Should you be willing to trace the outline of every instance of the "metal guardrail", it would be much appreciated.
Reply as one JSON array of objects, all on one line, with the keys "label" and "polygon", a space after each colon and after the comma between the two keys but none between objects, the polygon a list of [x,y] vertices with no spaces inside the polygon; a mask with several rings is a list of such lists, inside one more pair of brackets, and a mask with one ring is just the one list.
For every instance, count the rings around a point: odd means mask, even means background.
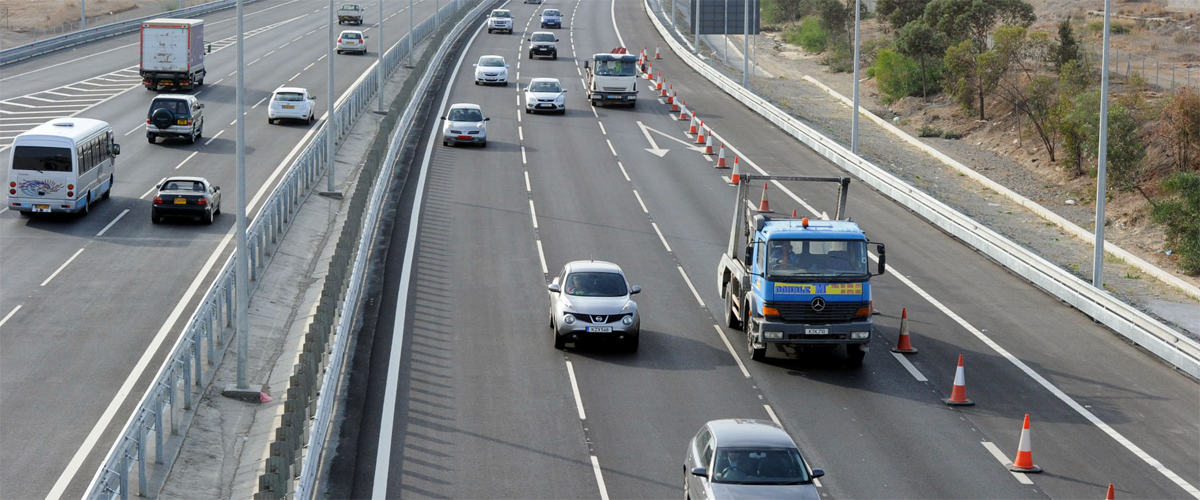
[{"label": "metal guardrail", "polygon": [[[129,499],[131,479],[137,482],[137,496],[155,497],[182,445],[182,438],[194,415],[195,405],[210,383],[233,337],[235,260],[241,253],[235,250],[219,271],[138,405],[134,410],[86,490],[84,498],[98,500]],[[248,228],[247,238],[251,291],[252,295],[274,251],[282,241],[299,206],[311,193],[326,170],[327,146],[324,133],[329,123],[328,117],[313,134],[314,139],[299,153]],[[332,116],[336,117],[338,143],[345,138],[358,118],[371,107],[377,88],[377,78],[388,79],[408,54],[408,38],[415,34],[413,46],[433,32],[439,21],[476,0],[451,0],[446,6],[399,39],[383,57],[383,70],[375,63],[336,103]],[[321,306],[338,301],[322,291]]]},{"label": "metal guardrail", "polygon": [[764,99],[748,91],[690,53],[673,37],[657,16],[649,0],[644,0],[645,11],[660,34],[680,59],[719,88],[803,143],[831,162],[857,177],[876,190],[924,218],[939,228],[956,237],[1039,287],[1144,348],[1190,376],[1200,378],[1200,344],[1103,291],[1098,289],[925,193],[911,186],[851,152],[835,141],[815,131]]},{"label": "metal guardrail", "polygon": [[[0,67],[29,58],[81,44],[138,30],[144,21],[163,17],[180,18],[187,18],[235,7],[237,0],[217,0],[215,1],[180,9],[108,24],[42,40],[0,51]],[[245,3],[251,3],[258,0],[245,0]]]}]

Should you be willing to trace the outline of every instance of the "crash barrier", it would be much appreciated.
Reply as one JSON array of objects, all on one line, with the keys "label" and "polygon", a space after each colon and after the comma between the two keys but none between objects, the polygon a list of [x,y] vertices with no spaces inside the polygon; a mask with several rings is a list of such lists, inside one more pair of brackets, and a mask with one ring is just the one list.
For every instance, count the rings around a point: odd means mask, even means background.
[{"label": "crash barrier", "polygon": [[[414,122],[422,99],[414,97],[427,94],[437,69],[441,66],[453,43],[467,28],[476,24],[495,1],[478,3],[474,0],[458,0],[460,4],[477,3],[476,7],[449,31],[435,53],[428,51],[416,66],[427,69],[410,93],[403,92],[396,102],[405,102],[404,112],[398,122],[385,121],[380,130],[392,130],[384,158],[369,156],[357,185],[372,189],[356,189],[349,206],[347,219],[335,248],[316,313],[305,334],[303,348],[289,380],[283,412],[254,496],[254,500],[273,500],[285,498],[308,499],[314,497],[337,396],[336,386],[349,350],[348,346],[366,277],[366,267],[383,208],[383,200],[390,188],[393,171],[402,147],[415,137]],[[446,16],[461,8],[447,6]],[[430,18],[428,29],[437,27]]]},{"label": "crash barrier", "polygon": [[[160,18],[190,18],[225,9],[236,7],[237,0],[217,0],[215,1],[189,7],[108,24],[73,32],[0,51],[0,67],[12,63],[77,45],[138,30],[144,21]],[[248,4],[258,0],[245,0],[243,4]]]},{"label": "crash barrier", "polygon": [[677,57],[716,86],[806,145],[831,162],[857,177],[880,193],[888,197],[1044,290],[1193,377],[1200,378],[1200,344],[1066,271],[927,194],[915,188],[851,152],[841,145],[817,132],[764,99],[745,89],[686,50],[672,35],[655,13],[649,0],[644,0],[645,12]]},{"label": "crash barrier", "polygon": [[[95,474],[84,495],[86,499],[127,499],[130,495],[130,482],[137,481],[135,495],[154,498],[161,488],[182,445],[182,440],[195,414],[196,403],[210,384],[234,334],[235,262],[241,253],[235,250],[228,258],[205,293],[172,349]],[[247,230],[250,295],[254,291],[274,252],[281,243],[299,206],[317,187],[327,167],[328,142],[324,139],[330,121],[327,117],[314,132],[314,139],[298,155],[264,203]],[[344,139],[359,116],[368,110],[377,89],[377,79],[388,79],[408,54],[407,34],[396,42],[383,58],[383,71],[376,63],[337,101],[331,116],[336,117],[336,140]],[[412,30],[414,45],[434,32],[437,25],[476,0],[451,0],[435,14]],[[307,352],[300,359],[309,371],[300,374],[307,384],[300,389],[287,391],[288,396],[310,389],[314,398],[316,390],[310,381],[316,381],[327,354],[314,366],[312,356],[325,351]],[[343,286],[333,288],[329,283],[322,293],[320,315],[313,321],[328,324],[333,320],[329,310],[339,302]],[[331,265],[329,281],[344,284],[348,275],[344,269],[349,263],[346,249],[352,244],[344,235],[338,246],[341,268]],[[364,202],[353,201],[344,232],[358,234]],[[306,424],[307,418],[297,420],[289,416],[285,423],[298,428]],[[364,170],[364,179],[369,185],[376,177]],[[284,447],[273,444],[272,451]]]}]

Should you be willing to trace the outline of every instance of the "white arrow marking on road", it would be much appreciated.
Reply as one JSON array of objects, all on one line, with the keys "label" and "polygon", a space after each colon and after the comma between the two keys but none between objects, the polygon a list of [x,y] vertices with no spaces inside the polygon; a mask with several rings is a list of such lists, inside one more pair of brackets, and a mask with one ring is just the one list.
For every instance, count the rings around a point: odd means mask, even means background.
[{"label": "white arrow marking on road", "polygon": [[645,150],[660,157],[664,157],[669,150],[667,149],[660,149],[652,137],[649,132],[650,128],[644,125],[641,121],[636,121],[648,141],[652,147]]},{"label": "white arrow marking on road", "polygon": [[[642,128],[644,133],[647,131],[651,131],[664,137],[679,143],[689,149],[698,152],[703,152],[705,148],[694,145],[685,141],[672,136],[666,133],[644,125],[639,120],[638,124]],[[651,141],[652,145],[654,142],[652,139]],[[647,132],[647,137],[650,137]]]}]

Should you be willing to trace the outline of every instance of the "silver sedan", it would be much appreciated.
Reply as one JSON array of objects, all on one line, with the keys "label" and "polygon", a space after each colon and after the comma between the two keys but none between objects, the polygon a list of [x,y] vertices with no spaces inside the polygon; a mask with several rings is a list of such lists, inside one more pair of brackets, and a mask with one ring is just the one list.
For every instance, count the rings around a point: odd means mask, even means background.
[{"label": "silver sedan", "polygon": [[599,261],[575,261],[567,264],[548,286],[550,302],[550,324],[556,349],[564,349],[567,343],[576,343],[589,340],[603,340],[620,342],[626,350],[633,352],[637,351],[640,332],[640,318],[637,307],[631,296],[641,292],[640,287],[629,285],[623,272],[616,264]]},{"label": "silver sedan", "polygon": [[769,421],[746,419],[710,420],[689,442],[684,461],[684,492],[687,499],[708,500],[754,498],[759,499],[821,499],[813,481],[825,473],[820,469],[809,469],[793,439],[778,425]]}]

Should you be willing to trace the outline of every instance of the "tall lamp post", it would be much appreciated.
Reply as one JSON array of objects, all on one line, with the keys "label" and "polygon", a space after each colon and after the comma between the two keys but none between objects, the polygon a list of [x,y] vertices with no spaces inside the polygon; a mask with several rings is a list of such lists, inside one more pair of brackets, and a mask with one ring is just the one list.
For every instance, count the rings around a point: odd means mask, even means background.
[{"label": "tall lamp post", "polygon": [[326,126],[327,178],[327,196],[337,197],[339,193],[335,192],[335,163],[337,118],[335,110],[336,103],[335,90],[334,60],[336,40],[335,30],[336,12],[333,0],[329,0],[329,12],[327,49],[328,67],[327,117]]},{"label": "tall lamp post", "polygon": [[861,11],[860,0],[855,0],[855,23],[854,42],[853,101],[852,131],[851,142],[851,153],[858,154],[859,90],[859,77],[860,55],[860,17]]},{"label": "tall lamp post", "polygon": [[1102,54],[1102,82],[1100,96],[1100,122],[1096,196],[1095,239],[1094,247],[1093,286],[1098,289],[1103,287],[1104,236],[1105,228],[1106,163],[1108,111],[1109,64],[1110,22],[1111,0],[1105,0],[1103,45]]}]

